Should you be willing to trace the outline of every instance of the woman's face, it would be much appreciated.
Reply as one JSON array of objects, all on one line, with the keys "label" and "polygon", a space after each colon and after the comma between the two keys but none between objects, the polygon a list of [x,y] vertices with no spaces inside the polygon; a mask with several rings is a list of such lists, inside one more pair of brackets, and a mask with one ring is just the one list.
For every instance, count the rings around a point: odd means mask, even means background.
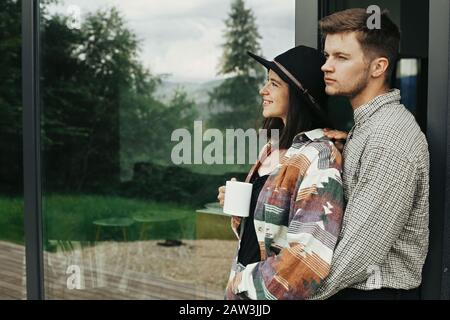
[{"label": "woman's face", "polygon": [[288,112],[289,104],[289,85],[278,76],[278,74],[271,70],[269,70],[267,82],[260,91],[260,95],[262,96],[263,100],[262,107],[263,105],[263,116],[266,118],[281,118],[286,125],[286,120]]}]

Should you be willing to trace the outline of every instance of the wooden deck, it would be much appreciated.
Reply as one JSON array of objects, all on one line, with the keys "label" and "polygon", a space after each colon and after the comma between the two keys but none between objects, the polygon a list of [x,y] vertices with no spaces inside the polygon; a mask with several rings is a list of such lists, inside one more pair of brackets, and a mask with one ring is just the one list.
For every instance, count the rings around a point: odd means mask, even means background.
[{"label": "wooden deck", "polygon": [[[116,270],[107,270],[95,264],[95,258],[75,250],[68,254],[63,252],[57,253],[44,253],[45,275],[45,290],[47,299],[72,299],[93,300],[104,299],[108,300],[125,299],[174,299],[179,300],[190,299],[199,300],[223,298],[223,292],[210,290],[205,286],[200,286],[194,283],[187,283],[166,279],[161,276],[127,270],[118,263]],[[18,245],[0,241],[0,299],[26,299],[25,280],[25,247]],[[82,266],[82,274],[81,289],[69,289],[67,283],[70,274],[65,274],[69,263]]]}]

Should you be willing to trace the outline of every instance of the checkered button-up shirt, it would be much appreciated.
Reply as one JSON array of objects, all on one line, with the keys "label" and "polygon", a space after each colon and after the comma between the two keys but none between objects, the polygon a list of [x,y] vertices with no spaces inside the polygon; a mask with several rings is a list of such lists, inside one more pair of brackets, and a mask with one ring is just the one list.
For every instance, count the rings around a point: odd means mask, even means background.
[{"label": "checkered button-up shirt", "polygon": [[350,287],[365,290],[383,288],[411,289],[419,286],[421,282],[421,273],[428,249],[429,189],[429,155],[427,141],[412,115],[400,102],[400,91],[394,89],[357,108],[354,113],[355,125],[349,133],[343,155],[344,159],[343,180],[345,199],[347,203],[341,231],[329,274],[312,299],[326,299],[344,288]]}]

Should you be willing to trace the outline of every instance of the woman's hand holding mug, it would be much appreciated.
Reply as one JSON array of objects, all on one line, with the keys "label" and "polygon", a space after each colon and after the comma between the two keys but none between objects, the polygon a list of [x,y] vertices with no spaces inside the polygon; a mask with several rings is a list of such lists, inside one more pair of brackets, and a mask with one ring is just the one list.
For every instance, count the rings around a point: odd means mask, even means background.
[{"label": "woman's hand holding mug", "polygon": [[[242,218],[237,216],[231,216],[231,222],[230,220],[231,228],[238,239],[239,237],[237,230],[241,222]],[[223,207],[224,205],[225,194],[226,190],[226,186],[222,186],[218,188],[218,197],[217,197],[220,203],[220,206]],[[231,181],[237,181],[236,178],[232,178]]]},{"label": "woman's hand holding mug", "polygon": [[[220,204],[221,208],[222,207],[224,206],[225,192],[226,186],[220,186],[218,189],[218,195],[217,199],[219,200]],[[236,178],[232,178],[231,181],[236,181]]]}]

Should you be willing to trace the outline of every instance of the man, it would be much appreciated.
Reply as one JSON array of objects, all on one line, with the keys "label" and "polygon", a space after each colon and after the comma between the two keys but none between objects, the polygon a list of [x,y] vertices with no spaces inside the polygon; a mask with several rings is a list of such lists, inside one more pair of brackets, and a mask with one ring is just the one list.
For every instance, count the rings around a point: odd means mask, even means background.
[{"label": "man", "polygon": [[[334,295],[334,299],[419,299],[418,288],[421,282],[421,274],[428,248],[428,228],[429,156],[427,142],[412,114],[401,103],[399,90],[389,88],[389,81],[393,71],[399,47],[400,34],[398,28],[384,11],[381,15],[381,29],[368,30],[367,21],[370,15],[363,9],[350,9],[330,15],[321,20],[320,25],[325,40],[324,53],[327,60],[323,67],[327,94],[348,97],[354,111],[354,126],[348,134],[343,154],[344,159],[343,178],[346,206],[342,228],[328,277],[322,282],[313,299],[325,299]],[[329,137],[340,138],[340,133],[330,132]]]}]

